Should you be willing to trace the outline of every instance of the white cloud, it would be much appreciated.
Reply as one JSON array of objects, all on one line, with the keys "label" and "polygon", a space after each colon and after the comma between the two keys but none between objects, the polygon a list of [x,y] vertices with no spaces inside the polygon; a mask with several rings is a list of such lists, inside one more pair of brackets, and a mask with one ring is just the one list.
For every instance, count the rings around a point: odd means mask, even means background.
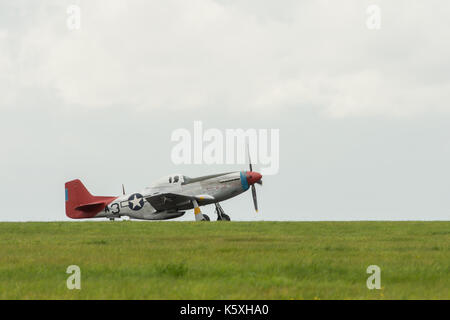
[{"label": "white cloud", "polygon": [[[144,112],[162,109],[194,109],[208,107],[246,108],[272,113],[286,106],[317,108],[323,114],[336,117],[381,115],[388,116],[407,116],[430,112],[449,112],[449,75],[439,70],[449,70],[449,44],[442,38],[449,32],[449,22],[445,15],[409,3],[378,2],[383,12],[381,31],[370,31],[365,24],[367,3],[349,1],[342,3],[323,1],[302,4],[296,1],[287,1],[284,6],[248,1],[217,1],[203,0],[189,1],[173,0],[161,2],[135,1],[128,3],[112,0],[107,5],[101,1],[81,2],[82,26],[80,32],[66,29],[66,4],[53,1],[43,2],[31,15],[32,25],[11,35],[6,30],[0,31],[0,49],[14,46],[19,54],[12,54],[10,50],[0,50],[1,85],[8,90],[0,99],[0,106],[11,106],[24,89],[31,87],[55,91],[65,104],[89,108],[106,108],[117,105],[126,105]],[[447,3],[437,1],[441,8],[448,7]]]},{"label": "white cloud", "polygon": [[[449,109],[450,56],[448,11],[450,7],[446,1],[340,1],[193,0],[141,1],[50,0],[38,1],[18,0],[0,3],[0,133],[2,146],[0,191],[5,199],[0,219],[19,220],[65,219],[63,182],[75,178],[81,178],[94,194],[119,194],[122,181],[128,190],[138,190],[160,176],[174,171],[196,176],[222,171],[241,170],[242,166],[175,166],[170,160],[170,131],[180,127],[191,128],[193,120],[202,119],[208,128],[280,128],[280,174],[265,178],[264,187],[257,189],[263,213],[257,219],[314,219],[322,220],[357,219],[448,219],[448,182],[450,178]],[[235,219],[249,219],[253,207],[248,193],[225,203]],[[372,32],[366,28],[366,7],[375,2],[382,8],[381,30]],[[71,31],[66,28],[67,6],[79,2],[82,10],[81,31]],[[279,203],[281,199],[298,199],[294,209],[289,201]]]}]

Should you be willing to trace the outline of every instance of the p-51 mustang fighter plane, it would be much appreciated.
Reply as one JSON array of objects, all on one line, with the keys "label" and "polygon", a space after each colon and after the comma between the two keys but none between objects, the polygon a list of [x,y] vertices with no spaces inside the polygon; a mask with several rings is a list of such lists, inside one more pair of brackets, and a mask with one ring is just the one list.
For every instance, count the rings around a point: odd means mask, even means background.
[{"label": "p-51 mustang fighter plane", "polygon": [[216,208],[217,220],[229,221],[230,217],[226,214],[219,203],[243,193],[251,187],[255,210],[258,211],[255,183],[262,185],[261,174],[252,171],[252,166],[250,163],[250,171],[243,171],[211,175],[194,178],[187,177],[179,174],[174,174],[161,179],[152,185],[137,193],[126,194],[123,188],[123,195],[118,197],[110,196],[92,196],[79,179],[65,183],[65,199],[66,215],[73,219],[96,218],[107,218],[111,220],[124,216],[136,219],[151,220],[163,220],[176,218],[184,215],[185,210],[194,209],[195,221],[209,221],[210,219],[207,215],[201,213],[200,207],[205,205],[214,204]]}]

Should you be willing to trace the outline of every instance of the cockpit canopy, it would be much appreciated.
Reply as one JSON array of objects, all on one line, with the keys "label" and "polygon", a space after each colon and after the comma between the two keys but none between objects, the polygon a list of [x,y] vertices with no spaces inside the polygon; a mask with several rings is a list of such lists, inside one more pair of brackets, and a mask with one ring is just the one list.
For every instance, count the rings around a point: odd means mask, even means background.
[{"label": "cockpit canopy", "polygon": [[172,174],[168,176],[166,176],[164,177],[155,182],[155,185],[160,185],[183,184],[191,179],[191,178],[181,174]]},{"label": "cockpit canopy", "polygon": [[168,181],[170,183],[180,183],[184,181],[182,180],[184,180],[182,175],[172,175],[174,176],[169,176]]}]

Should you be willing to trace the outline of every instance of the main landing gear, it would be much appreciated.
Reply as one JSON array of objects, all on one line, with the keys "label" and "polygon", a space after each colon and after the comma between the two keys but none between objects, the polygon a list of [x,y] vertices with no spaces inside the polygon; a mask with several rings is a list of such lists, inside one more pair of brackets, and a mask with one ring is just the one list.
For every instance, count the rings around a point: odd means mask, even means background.
[{"label": "main landing gear", "polygon": [[210,217],[205,214],[202,214],[200,208],[196,199],[193,199],[192,202],[194,208],[195,220],[198,221],[210,221]]},{"label": "main landing gear", "polygon": [[[204,214],[202,214],[200,208],[196,199],[193,199],[192,202],[194,208],[195,220],[198,221],[210,221],[210,219],[208,215]],[[219,203],[215,203],[217,217],[217,221],[230,221],[230,217],[226,214]]]},{"label": "main landing gear", "polygon": [[215,209],[217,216],[217,221],[229,221],[231,220],[229,216],[226,214],[225,213],[223,209],[219,203],[215,203],[216,211]]}]

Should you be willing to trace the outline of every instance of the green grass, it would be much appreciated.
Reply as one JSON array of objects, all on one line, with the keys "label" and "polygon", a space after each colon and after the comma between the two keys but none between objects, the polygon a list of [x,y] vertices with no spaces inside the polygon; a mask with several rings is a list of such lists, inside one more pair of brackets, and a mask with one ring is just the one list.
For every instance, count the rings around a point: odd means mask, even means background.
[{"label": "green grass", "polygon": [[[450,299],[450,222],[211,222],[207,223],[183,222],[161,222],[98,222],[0,223],[0,299]],[[81,290],[68,290],[66,286],[68,265],[78,265],[81,269]],[[381,269],[381,290],[368,290],[366,268],[370,265],[378,265]]]}]

